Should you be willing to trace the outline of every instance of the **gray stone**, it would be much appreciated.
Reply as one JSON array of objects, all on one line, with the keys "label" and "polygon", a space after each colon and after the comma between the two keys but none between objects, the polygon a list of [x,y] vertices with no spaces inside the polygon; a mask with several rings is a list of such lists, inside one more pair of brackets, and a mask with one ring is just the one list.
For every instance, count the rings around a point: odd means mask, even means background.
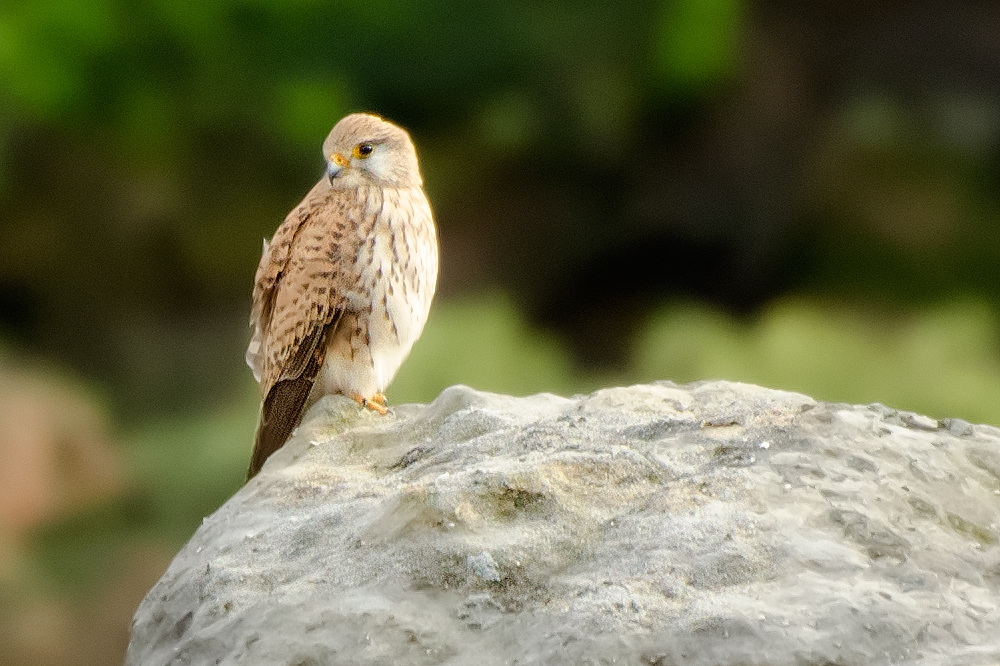
[{"label": "gray stone", "polygon": [[136,611],[127,665],[198,664],[288,665],[547,664],[768,665],[997,664],[1000,658],[1000,430],[949,424],[882,407],[821,403],[801,395],[723,381],[680,386],[658,382],[565,399],[547,394],[518,399],[452,386],[430,405],[402,405],[387,419],[359,410],[353,402],[333,396],[315,405],[298,431],[254,479],[203,524]]},{"label": "gray stone", "polygon": [[960,437],[963,436],[969,436],[974,434],[974,425],[960,418],[950,418],[943,421],[944,426],[953,434]]}]

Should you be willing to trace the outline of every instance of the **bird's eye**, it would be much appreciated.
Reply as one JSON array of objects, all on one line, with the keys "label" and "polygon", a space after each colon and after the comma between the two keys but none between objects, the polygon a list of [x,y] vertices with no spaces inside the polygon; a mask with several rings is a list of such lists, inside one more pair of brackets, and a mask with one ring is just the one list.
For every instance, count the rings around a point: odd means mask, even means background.
[{"label": "bird's eye", "polygon": [[359,144],[354,148],[353,153],[354,157],[361,159],[365,159],[372,153],[373,149],[372,143],[364,142]]}]

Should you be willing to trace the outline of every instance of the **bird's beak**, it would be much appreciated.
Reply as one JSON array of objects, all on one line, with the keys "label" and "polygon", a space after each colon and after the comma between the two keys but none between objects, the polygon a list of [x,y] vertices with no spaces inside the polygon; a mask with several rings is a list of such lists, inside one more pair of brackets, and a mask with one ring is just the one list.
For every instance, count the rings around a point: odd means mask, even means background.
[{"label": "bird's beak", "polygon": [[349,161],[346,157],[339,153],[332,153],[330,157],[327,168],[328,174],[331,180],[339,176],[342,172],[342,170],[348,166]]}]

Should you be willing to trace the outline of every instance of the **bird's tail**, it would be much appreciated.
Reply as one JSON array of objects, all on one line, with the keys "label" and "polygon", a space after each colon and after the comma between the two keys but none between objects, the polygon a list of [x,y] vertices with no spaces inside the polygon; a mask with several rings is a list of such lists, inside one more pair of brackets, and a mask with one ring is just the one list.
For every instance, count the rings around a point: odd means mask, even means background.
[{"label": "bird's tail", "polygon": [[286,442],[300,422],[310,393],[323,363],[326,352],[325,337],[329,326],[321,332],[315,345],[307,345],[303,350],[311,355],[298,377],[279,380],[269,390],[263,401],[253,452],[247,474],[247,481],[255,476],[269,456]]}]

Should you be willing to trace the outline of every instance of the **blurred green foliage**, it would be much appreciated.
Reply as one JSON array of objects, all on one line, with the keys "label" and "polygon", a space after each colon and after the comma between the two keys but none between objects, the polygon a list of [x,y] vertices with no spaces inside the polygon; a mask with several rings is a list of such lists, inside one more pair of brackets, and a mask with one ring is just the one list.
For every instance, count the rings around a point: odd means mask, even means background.
[{"label": "blurred green foliage", "polygon": [[995,307],[978,301],[956,300],[918,313],[902,308],[887,310],[880,304],[829,302],[792,298],[776,302],[753,320],[735,317],[703,304],[684,302],[664,305],[655,310],[630,350],[628,367],[615,376],[582,373],[555,340],[539,336],[505,299],[497,295],[439,306],[390,393],[393,401],[431,401],[443,387],[462,382],[479,389],[516,395],[549,392],[566,395],[589,391],[612,384],[667,379],[682,383],[708,379],[727,379],[805,393],[820,400],[855,403],[881,403],[942,418],[959,417],[975,422],[1000,423],[1000,316]]},{"label": "blurred green foliage", "polygon": [[687,94],[703,92],[704,87],[714,87],[726,79],[739,67],[738,52],[743,4],[740,0],[679,0],[665,5],[658,34],[656,53],[656,66],[665,81]]},{"label": "blurred green foliage", "polygon": [[419,342],[393,382],[391,395],[394,402],[430,402],[445,387],[459,383],[483,390],[519,395],[544,392],[560,394],[573,393],[581,388],[581,380],[575,374],[572,362],[565,350],[553,336],[544,334],[532,328],[509,300],[497,294],[486,293],[477,297],[457,300],[435,306]]},{"label": "blurred green foliage", "polygon": [[692,304],[670,308],[656,315],[639,342],[632,372],[647,378],[669,377],[677,381],[723,378],[800,392],[822,400],[864,404],[876,402],[941,418],[960,417],[975,422],[1000,422],[1000,319],[995,308],[980,302],[956,301],[940,305],[925,312],[886,311],[884,307],[837,304],[794,299],[773,304],[754,322],[740,321],[706,307]]}]

